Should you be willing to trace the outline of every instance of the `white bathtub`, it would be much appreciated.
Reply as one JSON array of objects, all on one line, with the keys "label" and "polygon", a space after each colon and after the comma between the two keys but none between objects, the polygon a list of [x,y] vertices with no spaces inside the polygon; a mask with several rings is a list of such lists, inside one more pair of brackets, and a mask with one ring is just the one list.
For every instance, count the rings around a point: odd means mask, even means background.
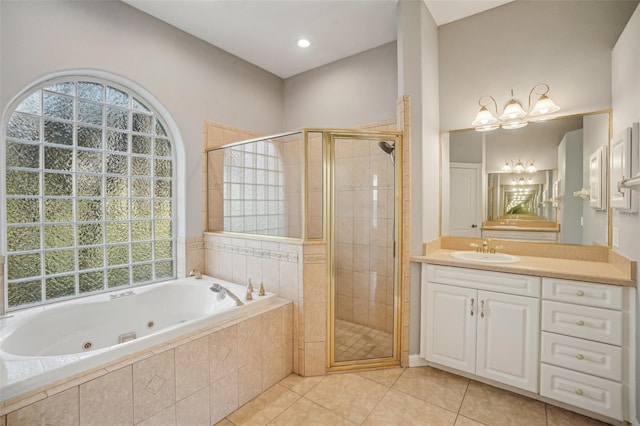
[{"label": "white bathtub", "polygon": [[[200,329],[213,326],[221,322],[247,313],[274,301],[272,293],[260,298],[255,292],[253,301],[246,301],[244,286],[204,276],[202,280],[187,278],[108,293],[57,304],[18,311],[8,318],[0,320],[0,402],[18,395],[113,361],[120,357],[132,354]],[[216,294],[208,289],[214,282],[219,283],[239,297],[246,305],[238,307],[230,296],[219,302]]]}]

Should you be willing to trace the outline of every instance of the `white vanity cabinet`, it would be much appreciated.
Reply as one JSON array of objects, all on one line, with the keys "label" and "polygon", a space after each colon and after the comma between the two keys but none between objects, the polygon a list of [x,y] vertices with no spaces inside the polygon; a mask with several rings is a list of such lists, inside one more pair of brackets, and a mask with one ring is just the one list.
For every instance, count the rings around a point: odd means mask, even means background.
[{"label": "white vanity cabinet", "polygon": [[559,279],[544,278],[543,283],[541,354],[541,395],[617,419],[623,419],[623,346],[624,342],[623,323],[623,289],[619,287]]},{"label": "white vanity cabinet", "polygon": [[422,304],[422,337],[421,348],[422,356],[428,361],[460,370],[532,392],[538,392],[539,338],[539,310],[540,278],[519,275],[433,265],[423,265]]}]

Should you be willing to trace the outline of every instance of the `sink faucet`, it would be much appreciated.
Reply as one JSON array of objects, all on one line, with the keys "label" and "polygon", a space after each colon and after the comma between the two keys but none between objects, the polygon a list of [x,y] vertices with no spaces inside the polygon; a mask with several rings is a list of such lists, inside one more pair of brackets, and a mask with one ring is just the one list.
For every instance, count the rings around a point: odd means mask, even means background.
[{"label": "sink faucet", "polygon": [[485,238],[487,239],[483,239],[481,244],[472,243],[470,246],[475,249],[476,252],[481,253],[488,254],[492,254],[496,253],[496,249],[502,249],[503,247],[502,245],[498,245],[494,247],[490,247],[491,238]]},{"label": "sink faucet", "polygon": [[211,292],[217,293],[217,300],[222,300],[228,295],[236,302],[236,306],[243,306],[244,304],[235,294],[218,283],[214,283],[210,288]]}]

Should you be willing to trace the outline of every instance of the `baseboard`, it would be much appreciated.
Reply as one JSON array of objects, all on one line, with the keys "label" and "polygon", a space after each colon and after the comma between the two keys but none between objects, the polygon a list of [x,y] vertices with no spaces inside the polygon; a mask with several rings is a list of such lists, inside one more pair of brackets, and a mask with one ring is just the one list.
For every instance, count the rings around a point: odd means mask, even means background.
[{"label": "baseboard", "polygon": [[423,367],[428,365],[427,361],[419,355],[409,355],[409,367]]}]

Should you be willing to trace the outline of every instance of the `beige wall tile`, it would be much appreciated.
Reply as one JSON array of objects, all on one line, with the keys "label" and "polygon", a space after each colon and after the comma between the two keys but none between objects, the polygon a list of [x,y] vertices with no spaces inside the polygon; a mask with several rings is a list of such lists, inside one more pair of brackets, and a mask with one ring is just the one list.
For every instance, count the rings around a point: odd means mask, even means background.
[{"label": "beige wall tile", "polygon": [[240,406],[254,398],[261,393],[263,389],[262,384],[262,363],[260,359],[258,361],[238,368],[237,375],[238,373],[238,400]]},{"label": "beige wall tile", "polygon": [[297,300],[299,297],[298,291],[300,278],[299,273],[299,264],[285,261],[281,261],[279,267],[279,283],[280,291],[279,296],[285,298],[292,300]]},{"label": "beige wall tile", "polygon": [[107,426],[118,425],[133,425],[133,382],[132,365],[113,372],[84,384],[80,385],[79,389],[80,425],[103,425]]},{"label": "beige wall tile", "polygon": [[305,341],[309,342],[326,341],[327,327],[326,329],[327,315],[326,303],[314,303],[305,301]]},{"label": "beige wall tile", "polygon": [[217,381],[231,373],[236,371],[238,358],[237,331],[237,326],[233,326],[214,333],[209,336],[210,381],[213,383]]},{"label": "beige wall tile", "polygon": [[281,378],[286,376],[290,374],[294,371],[293,366],[294,347],[292,341],[286,341],[282,346],[282,367]]},{"label": "beige wall tile", "polygon": [[149,418],[137,424],[137,426],[171,426],[176,425],[176,409],[175,405],[171,405],[171,406],[163,410]]},{"label": "beige wall tile", "polygon": [[204,337],[175,348],[175,364],[176,386],[176,400],[178,401],[209,385],[209,352],[208,339]]},{"label": "beige wall tile", "polygon": [[275,352],[269,352],[263,353],[261,364],[262,386],[262,390],[265,390],[277,383],[277,382],[283,378],[283,370],[282,347],[281,345]]},{"label": "beige wall tile", "polygon": [[304,374],[307,376],[317,376],[326,374],[326,342],[312,342],[305,344],[305,367]]},{"label": "beige wall tile", "polygon": [[267,258],[262,258],[262,265],[263,281],[266,290],[273,293],[280,294],[280,263],[278,260]]},{"label": "beige wall tile", "polygon": [[240,323],[237,325],[238,341],[238,367],[242,367],[251,364],[259,364],[261,351],[261,316],[256,316]]},{"label": "beige wall tile", "polygon": [[79,400],[79,388],[75,387],[15,411],[0,419],[0,426],[4,426],[6,420],[8,426],[59,425],[80,425]]},{"label": "beige wall tile", "polygon": [[263,357],[266,354],[275,354],[282,344],[282,339],[283,335],[282,328],[282,313],[278,310],[272,310],[261,315],[261,334],[262,342],[261,344]]},{"label": "beige wall tile", "polygon": [[176,425],[195,426],[211,426],[209,388],[208,386],[203,389],[178,402],[175,406],[176,416]]},{"label": "beige wall tile", "polygon": [[[304,283],[303,281],[304,289],[303,298],[305,302],[326,302],[328,286],[327,271],[326,263],[322,262],[323,263],[305,263],[303,267],[304,269]],[[306,247],[305,249],[305,256],[306,254]]]},{"label": "beige wall tile", "polygon": [[134,422],[138,423],[148,418],[174,404],[176,400],[175,391],[176,386],[175,377],[175,361],[174,350],[170,350],[133,364],[133,373],[134,411]]},{"label": "beige wall tile", "polygon": [[238,384],[237,371],[234,371],[211,384],[209,388],[210,402],[211,424],[214,424],[219,421],[238,408]]}]

